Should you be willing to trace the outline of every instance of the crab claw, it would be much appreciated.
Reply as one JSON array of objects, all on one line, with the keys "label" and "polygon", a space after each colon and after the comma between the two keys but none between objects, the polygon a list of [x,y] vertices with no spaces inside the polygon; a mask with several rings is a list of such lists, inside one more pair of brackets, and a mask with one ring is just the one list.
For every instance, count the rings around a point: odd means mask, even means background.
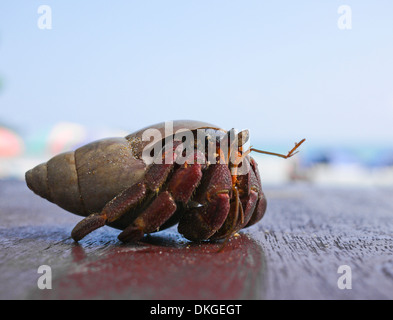
[{"label": "crab claw", "polygon": [[183,234],[188,240],[196,241],[207,240],[222,226],[228,215],[230,208],[230,199],[232,186],[231,183],[231,173],[226,165],[215,164],[210,166],[205,172],[200,186],[194,199],[199,205],[191,209],[182,216],[179,222],[178,229],[179,233]]}]

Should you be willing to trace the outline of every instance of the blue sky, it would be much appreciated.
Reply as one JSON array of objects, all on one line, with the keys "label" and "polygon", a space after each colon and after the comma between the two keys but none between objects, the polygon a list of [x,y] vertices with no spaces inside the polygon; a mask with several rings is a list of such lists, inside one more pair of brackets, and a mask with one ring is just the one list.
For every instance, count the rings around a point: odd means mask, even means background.
[{"label": "blue sky", "polygon": [[[218,124],[225,128],[249,128],[254,142],[288,141],[292,143],[304,137],[312,143],[347,143],[351,142],[388,143],[393,142],[393,1],[325,1],[263,1],[193,0],[171,1],[98,1],[21,0],[0,2],[0,74],[3,84],[0,94],[0,122],[9,124],[27,134],[62,121],[78,122],[84,125],[98,127],[106,126],[132,131],[153,123],[174,119],[196,119]],[[52,8],[52,30],[42,30],[37,27],[38,7],[44,4]],[[340,30],[337,25],[339,6],[346,4],[352,9],[352,30]]]}]

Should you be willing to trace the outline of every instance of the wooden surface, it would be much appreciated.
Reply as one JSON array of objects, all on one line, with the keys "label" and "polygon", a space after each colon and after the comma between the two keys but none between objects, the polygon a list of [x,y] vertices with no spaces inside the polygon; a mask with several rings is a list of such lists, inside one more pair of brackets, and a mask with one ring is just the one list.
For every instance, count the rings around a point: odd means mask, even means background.
[{"label": "wooden surface", "polygon": [[[122,245],[116,238],[119,231],[106,227],[96,231],[76,245],[69,237],[70,230],[81,219],[36,196],[26,188],[23,182],[0,180],[0,299],[393,299],[393,189],[361,189],[319,188],[311,185],[297,184],[279,187],[265,187],[268,203],[267,215],[259,224],[243,231],[240,236],[232,239],[221,253],[217,253],[218,244],[192,244],[178,235],[175,228],[152,235],[137,245]],[[41,274],[37,273],[39,265],[49,265],[52,271],[52,289],[38,289],[37,281]],[[336,272],[340,265],[350,266],[352,274],[352,289],[339,290],[337,282],[341,275]]]}]

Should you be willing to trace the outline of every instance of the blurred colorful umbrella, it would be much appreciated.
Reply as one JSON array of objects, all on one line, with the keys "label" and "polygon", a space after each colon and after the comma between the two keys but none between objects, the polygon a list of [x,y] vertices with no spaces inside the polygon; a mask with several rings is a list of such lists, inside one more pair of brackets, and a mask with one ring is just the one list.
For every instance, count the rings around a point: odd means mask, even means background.
[{"label": "blurred colorful umbrella", "polygon": [[15,133],[8,129],[4,127],[0,127],[0,157],[14,157],[18,156],[22,154],[24,150],[24,144],[22,139]]},{"label": "blurred colorful umbrella", "polygon": [[48,151],[54,155],[63,152],[69,151],[75,149],[75,147],[80,145],[86,139],[87,135],[86,129],[82,125],[74,123],[61,122],[54,126],[49,134],[48,141]]}]

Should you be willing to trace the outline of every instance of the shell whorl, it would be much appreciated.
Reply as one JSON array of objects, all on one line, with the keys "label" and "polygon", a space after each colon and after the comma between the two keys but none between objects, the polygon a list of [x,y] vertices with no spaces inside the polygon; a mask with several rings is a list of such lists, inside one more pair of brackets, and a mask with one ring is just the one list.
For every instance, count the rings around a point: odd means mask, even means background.
[{"label": "shell whorl", "polygon": [[75,164],[75,152],[68,152],[57,155],[48,161],[48,162],[40,164],[26,173],[26,183],[30,189],[40,196],[58,205],[66,210],[80,215],[85,216],[87,212],[82,199],[81,193],[79,189],[78,176]]},{"label": "shell whorl", "polygon": [[134,146],[124,138],[109,138],[90,143],[72,152],[63,153],[54,157],[47,162],[39,165],[27,172],[25,176],[27,185],[33,192],[46,199],[73,213],[84,216],[101,211],[105,204],[122,191],[142,178],[146,168],[144,162],[140,159],[135,158]]}]

